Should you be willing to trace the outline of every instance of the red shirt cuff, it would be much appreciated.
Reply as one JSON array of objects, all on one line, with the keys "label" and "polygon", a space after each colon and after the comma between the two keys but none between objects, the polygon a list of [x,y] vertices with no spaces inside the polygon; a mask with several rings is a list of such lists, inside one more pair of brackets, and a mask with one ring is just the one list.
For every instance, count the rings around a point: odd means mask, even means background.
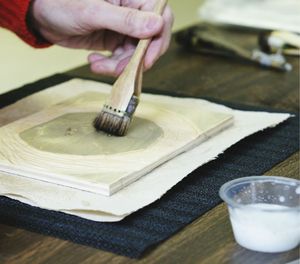
[{"label": "red shirt cuff", "polygon": [[30,0],[0,0],[0,26],[8,29],[12,31],[24,41],[30,45],[37,48],[42,48],[47,47],[51,45],[48,41],[42,38],[42,37],[30,30],[27,24],[27,17],[30,6]]}]

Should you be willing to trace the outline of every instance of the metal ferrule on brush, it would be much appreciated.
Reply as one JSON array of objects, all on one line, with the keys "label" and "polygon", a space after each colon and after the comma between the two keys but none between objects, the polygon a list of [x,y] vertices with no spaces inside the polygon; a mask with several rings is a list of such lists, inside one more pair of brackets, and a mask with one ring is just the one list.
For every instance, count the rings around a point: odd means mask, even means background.
[{"label": "metal ferrule on brush", "polygon": [[122,111],[116,108],[114,108],[106,104],[103,108],[99,115],[98,115],[94,121],[94,127],[95,127],[97,131],[102,130],[107,133],[110,134],[118,136],[124,136],[127,132],[128,129],[131,122],[131,120],[139,102],[139,98],[138,97],[133,95],[130,100],[127,107],[126,111]]},{"label": "metal ferrule on brush", "polygon": [[123,111],[119,109],[113,107],[107,104],[104,105],[102,110],[108,113],[122,117],[126,115],[127,116],[131,118],[132,118],[133,115],[136,109],[139,102],[139,98],[137,96],[133,95],[130,100],[127,107],[126,111]]},{"label": "metal ferrule on brush", "polygon": [[102,109],[102,111],[104,111],[111,114],[116,115],[120,117],[123,117],[126,113],[126,111],[122,111],[118,109],[112,107],[107,104],[105,104]]}]

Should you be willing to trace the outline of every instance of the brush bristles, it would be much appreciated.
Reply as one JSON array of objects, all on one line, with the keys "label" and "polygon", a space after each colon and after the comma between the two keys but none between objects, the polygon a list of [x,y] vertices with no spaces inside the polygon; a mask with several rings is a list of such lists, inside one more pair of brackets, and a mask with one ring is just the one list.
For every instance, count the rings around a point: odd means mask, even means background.
[{"label": "brush bristles", "polygon": [[131,122],[132,118],[137,106],[139,101],[137,97],[133,96],[130,101],[126,110],[126,112],[122,113],[116,109],[111,109],[111,108],[107,106],[106,105],[95,119],[93,123],[94,126],[97,131],[103,131],[109,134],[117,136],[124,136],[127,132]]},{"label": "brush bristles", "polygon": [[95,118],[94,122],[94,126],[97,131],[101,131],[100,130],[112,135],[121,136],[125,135],[129,127],[131,121],[129,117],[125,116],[121,117],[111,113],[105,112],[105,110],[102,110],[99,115]]}]

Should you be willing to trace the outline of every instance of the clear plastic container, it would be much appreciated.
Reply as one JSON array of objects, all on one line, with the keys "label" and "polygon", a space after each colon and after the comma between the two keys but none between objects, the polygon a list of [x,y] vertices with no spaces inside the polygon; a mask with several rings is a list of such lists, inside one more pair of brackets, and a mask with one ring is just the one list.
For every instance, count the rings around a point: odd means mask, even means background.
[{"label": "clear plastic container", "polygon": [[221,198],[227,203],[234,236],[238,244],[248,249],[263,252],[282,252],[290,250],[298,246],[300,242],[300,181],[295,179],[273,176],[252,176],[234,180],[226,183],[222,186],[219,193]]}]

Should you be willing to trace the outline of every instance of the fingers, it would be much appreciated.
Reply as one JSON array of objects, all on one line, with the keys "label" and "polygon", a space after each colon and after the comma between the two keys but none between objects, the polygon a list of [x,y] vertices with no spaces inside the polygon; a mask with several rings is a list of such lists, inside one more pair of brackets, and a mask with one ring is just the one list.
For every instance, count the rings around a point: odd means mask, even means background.
[{"label": "fingers", "polygon": [[[154,37],[147,51],[145,58],[145,69],[150,69],[157,60],[161,55],[165,53],[169,46],[171,38],[171,30],[174,20],[173,14],[170,7],[167,5],[163,13],[163,26],[162,30],[158,35]],[[106,0],[115,5],[120,5],[145,11],[153,11],[156,5],[159,0]]]},{"label": "fingers", "polygon": [[123,71],[125,67],[128,63],[134,52],[134,46],[128,46],[127,48],[121,47],[115,50],[113,54],[113,55],[108,57],[101,54],[95,53],[90,54],[88,58],[88,60],[91,64],[91,70],[95,73],[109,75],[113,76],[117,76]]},{"label": "fingers", "polygon": [[145,11],[149,11],[153,12],[154,8],[158,1],[159,0],[105,0],[108,2],[115,5],[123,6],[127,7],[141,10]]},{"label": "fingers", "polygon": [[157,34],[162,30],[163,24],[163,20],[161,16],[157,15],[152,12],[144,11],[122,6],[115,5],[104,1],[94,0],[90,0],[89,6],[88,3],[84,10],[83,15],[81,15],[82,22],[88,26],[90,31],[102,29],[107,29],[118,32],[122,34],[130,36],[136,38],[146,38],[151,37]]},{"label": "fingers", "polygon": [[[121,73],[129,61],[134,51],[135,45],[132,38],[127,38],[126,42],[115,41],[114,36],[107,34],[102,46],[105,46],[105,48],[113,51],[113,55],[109,57],[94,53],[90,55],[88,59],[91,64],[91,70],[96,73],[116,76]],[[150,69],[160,56],[165,53],[169,46],[171,37],[171,30],[174,20],[172,12],[169,6],[166,6],[162,16],[163,23],[158,35],[153,38],[146,53],[144,65],[145,69]],[[111,6],[121,4],[126,4],[133,8],[138,8],[152,10],[157,0],[148,1],[144,0],[108,0],[111,4]],[[133,22],[133,18],[127,19],[127,25],[134,24]],[[134,10],[130,9],[130,12],[141,12],[143,11]],[[112,24],[110,28],[112,30],[117,30]],[[132,36],[134,32],[138,32],[138,30],[134,31],[135,29],[130,31]],[[121,21],[124,21],[121,15],[120,20],[116,25]],[[124,7],[120,7],[124,10],[129,11]],[[120,29],[118,32],[125,34]],[[141,38],[137,33],[136,38]],[[111,22],[112,17],[108,16]],[[112,21],[117,21],[114,17]],[[123,23],[121,28],[125,28]],[[115,49],[118,45],[119,48]]]},{"label": "fingers", "polygon": [[168,5],[163,13],[164,25],[162,31],[159,35],[152,40],[146,53],[145,58],[144,66],[146,70],[151,68],[153,65],[158,59],[158,58],[166,52],[170,44],[171,38],[171,30],[173,25],[174,19],[171,9]]}]

